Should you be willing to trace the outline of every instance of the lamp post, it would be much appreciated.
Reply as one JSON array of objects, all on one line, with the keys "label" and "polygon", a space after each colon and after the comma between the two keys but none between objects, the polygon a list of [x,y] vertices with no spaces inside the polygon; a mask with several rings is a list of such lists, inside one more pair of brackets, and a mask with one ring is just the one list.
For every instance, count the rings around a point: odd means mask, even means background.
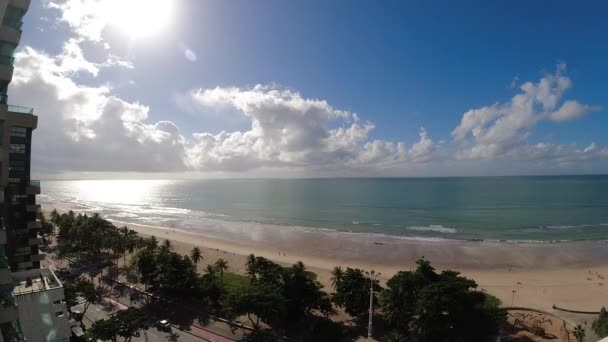
[{"label": "lamp post", "polygon": [[370,342],[372,338],[372,331],[373,309],[373,303],[374,287],[373,289],[374,281],[376,276],[380,276],[380,272],[376,273],[373,269],[369,272],[366,272],[366,275],[368,275],[370,279],[370,300],[369,313],[368,330],[368,334],[367,341]]},{"label": "lamp post", "polygon": [[514,297],[516,292],[517,292],[516,290],[512,290],[512,305],[510,306],[514,306]]}]

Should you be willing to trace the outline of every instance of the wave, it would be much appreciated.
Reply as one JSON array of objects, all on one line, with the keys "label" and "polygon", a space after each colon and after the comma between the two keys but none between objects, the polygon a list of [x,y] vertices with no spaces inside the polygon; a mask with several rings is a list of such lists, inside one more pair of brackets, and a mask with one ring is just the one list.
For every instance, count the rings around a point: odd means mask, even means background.
[{"label": "wave", "polygon": [[591,228],[601,226],[608,226],[608,223],[600,223],[598,224],[591,224],[571,225],[554,225],[540,226],[541,229],[557,229],[555,230],[562,229],[574,229],[587,228]]},{"label": "wave", "polygon": [[410,226],[406,228],[407,230],[416,231],[430,231],[442,233],[453,234],[458,232],[455,228],[446,227],[441,225],[430,225],[428,226]]}]

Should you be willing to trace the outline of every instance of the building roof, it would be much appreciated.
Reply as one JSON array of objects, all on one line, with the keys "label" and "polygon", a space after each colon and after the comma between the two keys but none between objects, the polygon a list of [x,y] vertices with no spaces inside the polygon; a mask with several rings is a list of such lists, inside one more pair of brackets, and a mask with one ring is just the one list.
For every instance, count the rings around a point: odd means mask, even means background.
[{"label": "building roof", "polygon": [[53,272],[49,269],[43,268],[44,269],[31,270],[12,273],[13,279],[13,295],[17,296],[39,292],[62,287],[61,284]]}]

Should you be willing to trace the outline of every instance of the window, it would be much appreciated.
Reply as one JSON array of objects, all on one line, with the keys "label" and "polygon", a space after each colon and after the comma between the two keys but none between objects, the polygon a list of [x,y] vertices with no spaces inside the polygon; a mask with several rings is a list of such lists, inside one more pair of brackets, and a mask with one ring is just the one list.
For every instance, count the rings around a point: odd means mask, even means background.
[{"label": "window", "polygon": [[15,127],[11,127],[10,132],[10,136],[13,137],[23,137],[23,138],[27,137],[27,128],[22,127],[18,127],[14,126]]},{"label": "window", "polygon": [[26,145],[24,144],[11,144],[10,147],[10,153],[17,153],[24,154],[26,149]]},{"label": "window", "polygon": [[10,177],[9,179],[8,177],[8,182],[11,183],[21,183],[22,179],[20,178],[14,178]]},{"label": "window", "polygon": [[58,311],[60,312],[56,312],[55,315],[57,317],[62,317],[64,315],[62,311]]}]

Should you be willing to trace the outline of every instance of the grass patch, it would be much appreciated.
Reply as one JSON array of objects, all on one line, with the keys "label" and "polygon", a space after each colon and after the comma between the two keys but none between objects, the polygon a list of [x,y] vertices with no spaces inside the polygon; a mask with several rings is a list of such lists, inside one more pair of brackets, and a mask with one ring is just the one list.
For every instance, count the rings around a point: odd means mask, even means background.
[{"label": "grass patch", "polygon": [[235,290],[247,287],[250,282],[248,277],[244,275],[239,274],[230,272],[224,272],[223,277],[223,282],[226,289],[231,290]]}]

